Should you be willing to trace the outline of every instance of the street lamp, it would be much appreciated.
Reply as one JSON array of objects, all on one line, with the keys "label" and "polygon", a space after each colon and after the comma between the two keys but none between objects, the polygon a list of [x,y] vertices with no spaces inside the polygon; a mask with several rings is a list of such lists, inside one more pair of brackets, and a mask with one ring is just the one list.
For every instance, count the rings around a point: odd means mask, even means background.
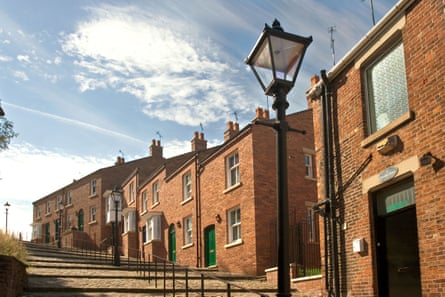
[{"label": "street lamp", "polygon": [[10,206],[11,206],[7,201],[4,205],[5,209],[6,218],[6,222],[5,231],[7,235],[8,232],[8,212]]},{"label": "street lamp", "polygon": [[114,203],[115,219],[113,223],[114,230],[114,250],[113,265],[118,266],[120,266],[119,244],[118,223],[118,211],[119,205],[121,201],[121,190],[116,187],[112,190],[111,195],[111,199]]},{"label": "street lamp", "polygon": [[288,127],[286,119],[286,110],[289,105],[286,98],[288,93],[293,87],[306,50],[309,45],[312,41],[312,37],[303,37],[285,32],[281,27],[279,22],[275,19],[271,27],[266,25],[256,44],[244,62],[250,66],[266,95],[274,97],[274,102],[272,106],[276,113],[276,120],[273,124],[258,122],[258,124],[262,124],[274,128],[277,133],[277,212],[278,238],[278,291],[277,296],[291,296],[290,291],[289,256],[289,240],[288,193],[287,162],[287,131],[305,132]]}]

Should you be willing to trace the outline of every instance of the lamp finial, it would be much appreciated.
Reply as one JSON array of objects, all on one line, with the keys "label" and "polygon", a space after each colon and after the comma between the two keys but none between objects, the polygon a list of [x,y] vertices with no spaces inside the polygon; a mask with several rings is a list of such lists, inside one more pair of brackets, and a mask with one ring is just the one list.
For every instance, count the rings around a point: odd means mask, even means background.
[{"label": "lamp finial", "polygon": [[276,19],[275,19],[272,25],[272,29],[277,30],[283,32],[284,32],[283,28],[281,27],[280,22]]}]

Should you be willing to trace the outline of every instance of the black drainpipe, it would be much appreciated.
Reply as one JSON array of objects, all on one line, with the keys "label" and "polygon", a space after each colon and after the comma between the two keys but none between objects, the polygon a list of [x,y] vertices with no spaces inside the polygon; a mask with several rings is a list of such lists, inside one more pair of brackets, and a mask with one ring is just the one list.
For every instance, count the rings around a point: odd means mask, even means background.
[{"label": "black drainpipe", "polygon": [[325,70],[321,70],[321,75],[323,87],[322,100],[323,145],[324,147],[324,167],[325,183],[324,187],[325,191],[325,212],[324,219],[325,253],[325,285],[328,292],[328,296],[340,297],[340,279],[339,274],[338,251],[337,224],[336,206],[335,202],[334,171],[333,131],[332,118],[332,109],[331,100],[332,96],[328,79]]},{"label": "black drainpipe", "polygon": [[202,242],[201,241],[201,206],[200,179],[201,167],[199,163],[199,153],[195,153],[195,192],[196,214],[196,224],[197,228],[196,233],[196,243],[197,247],[196,250],[197,256],[197,260],[196,267],[201,267]]}]

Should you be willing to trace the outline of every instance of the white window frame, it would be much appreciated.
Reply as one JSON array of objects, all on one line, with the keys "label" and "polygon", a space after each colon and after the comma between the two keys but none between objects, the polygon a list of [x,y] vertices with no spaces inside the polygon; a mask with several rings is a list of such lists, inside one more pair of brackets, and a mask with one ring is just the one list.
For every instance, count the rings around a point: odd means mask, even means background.
[{"label": "white window frame", "polygon": [[152,185],[152,206],[158,205],[159,203],[159,184],[158,182],[154,182]]},{"label": "white window frame", "polygon": [[[404,57],[404,46],[402,41],[398,40],[385,52],[364,69],[364,76],[366,80],[367,107],[368,111],[368,122],[369,134],[373,134],[377,132],[404,115],[409,111],[408,91],[406,77],[406,63]],[[399,79],[399,82],[405,84],[404,89],[405,97],[395,98],[394,97],[381,99],[376,102],[374,89],[373,87],[374,83],[372,71],[384,63],[386,59],[395,52],[395,50],[401,51],[401,57],[403,60],[403,73],[394,73],[394,79]],[[392,104],[389,102],[397,102],[397,106],[390,110],[384,113],[377,114],[375,106],[379,102],[383,102],[387,105]],[[398,92],[392,92],[396,95],[403,95]],[[398,68],[393,67],[393,73]],[[381,77],[381,75],[376,75],[376,77]],[[394,90],[395,88],[389,89]]]},{"label": "white window frame", "polygon": [[41,218],[41,209],[40,205],[38,206],[36,206],[36,218],[39,219]]},{"label": "white window frame", "polygon": [[231,244],[242,242],[241,231],[241,210],[239,206],[228,210],[227,214],[228,232],[228,243]]},{"label": "white window frame", "polygon": [[46,214],[50,214],[51,212],[51,203],[52,202],[48,201],[46,203]]},{"label": "white window frame", "polygon": [[148,201],[147,192],[145,189],[142,193],[142,211],[143,213],[147,211],[148,209]]},{"label": "white window frame", "polygon": [[183,219],[183,231],[184,239],[183,237],[184,242],[184,246],[188,246],[193,244],[193,232],[192,215],[188,216]]},{"label": "white window frame", "polygon": [[182,179],[183,187],[183,201],[186,201],[192,199],[192,177],[191,172],[188,172],[184,174]]},{"label": "white window frame", "polygon": [[90,217],[89,220],[90,218],[89,222],[91,222],[89,223],[96,222],[96,207],[92,207],[94,206],[90,207]]},{"label": "white window frame", "polygon": [[57,195],[56,202],[56,210],[60,210],[62,205],[63,205],[63,198],[60,194],[58,197]]},{"label": "white window frame", "polygon": [[92,179],[94,180],[91,180],[90,185],[90,196],[96,195],[97,189],[97,183],[96,179]]},{"label": "white window frame", "polygon": [[72,191],[68,191],[67,196],[67,205],[72,205]]},{"label": "white window frame", "polygon": [[313,155],[305,153],[304,155],[305,169],[305,176],[309,178],[314,178],[313,161]]},{"label": "white window frame", "polygon": [[135,191],[134,182],[131,182],[129,186],[129,200],[130,204],[132,202],[134,202],[135,198]]},{"label": "white window frame", "polygon": [[239,156],[238,151],[235,152],[226,157],[226,172],[227,188],[230,188],[240,184],[240,167]]},{"label": "white window frame", "polygon": [[146,222],[145,228],[146,226],[146,234],[145,239],[147,240],[143,243],[146,244],[156,240],[161,240],[161,216],[159,215],[155,215],[145,220],[147,221]]}]

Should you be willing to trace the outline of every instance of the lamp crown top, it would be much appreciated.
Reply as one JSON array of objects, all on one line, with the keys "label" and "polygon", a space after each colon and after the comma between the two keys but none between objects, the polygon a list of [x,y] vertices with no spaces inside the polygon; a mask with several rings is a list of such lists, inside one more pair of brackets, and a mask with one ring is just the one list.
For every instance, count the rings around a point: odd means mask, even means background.
[{"label": "lamp crown top", "polygon": [[272,24],[272,29],[277,30],[283,32],[284,32],[283,28],[281,26],[280,22],[276,19],[275,19]]}]

